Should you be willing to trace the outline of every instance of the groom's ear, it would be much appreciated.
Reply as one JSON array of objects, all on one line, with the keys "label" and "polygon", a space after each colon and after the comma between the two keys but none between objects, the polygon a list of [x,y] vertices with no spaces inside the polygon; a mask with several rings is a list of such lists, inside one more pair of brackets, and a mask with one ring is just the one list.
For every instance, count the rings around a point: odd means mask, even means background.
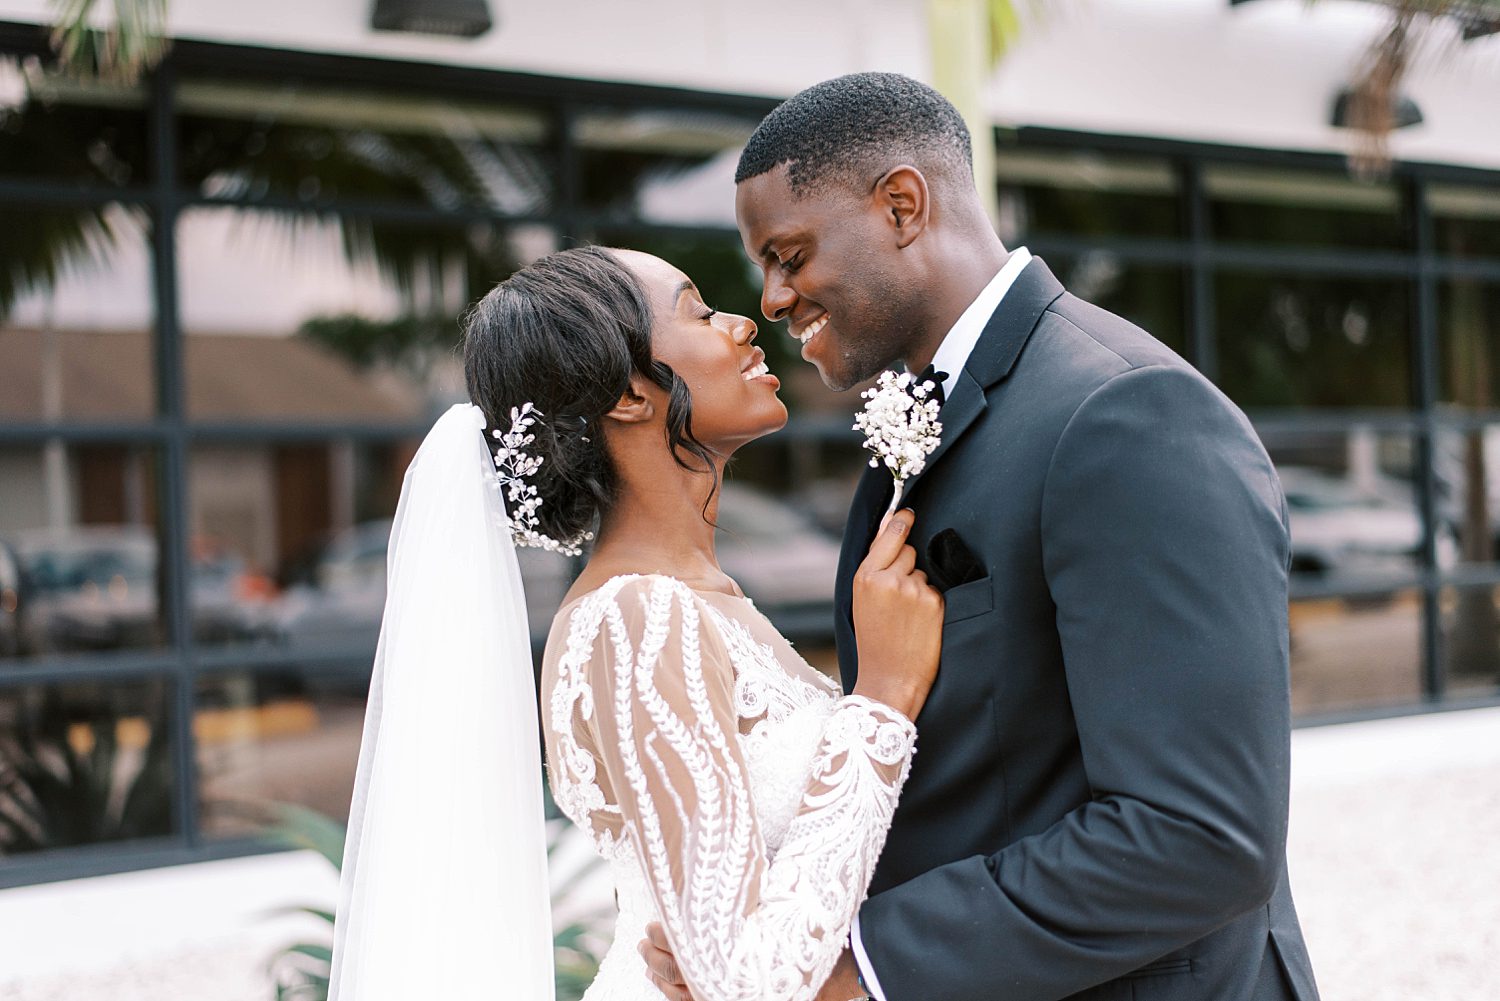
[{"label": "groom's ear", "polygon": [[608,419],[627,424],[645,423],[654,416],[654,405],[649,395],[645,379],[637,373],[631,375],[629,386],[619,399],[614,407],[604,416]]},{"label": "groom's ear", "polygon": [[921,233],[927,224],[930,208],[929,190],[925,177],[916,167],[904,164],[891,169],[876,182],[874,196],[879,207],[891,223],[896,236],[898,249],[906,249]]}]

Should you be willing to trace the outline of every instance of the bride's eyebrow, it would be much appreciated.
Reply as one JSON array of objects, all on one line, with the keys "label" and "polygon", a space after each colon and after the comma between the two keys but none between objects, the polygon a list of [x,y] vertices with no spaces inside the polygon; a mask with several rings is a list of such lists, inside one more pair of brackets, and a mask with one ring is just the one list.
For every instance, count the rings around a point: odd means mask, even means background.
[{"label": "bride's eyebrow", "polygon": [[702,298],[695,285],[691,280],[685,280],[676,286],[673,292],[671,300],[675,307],[680,301],[683,294],[690,291],[701,300]]}]

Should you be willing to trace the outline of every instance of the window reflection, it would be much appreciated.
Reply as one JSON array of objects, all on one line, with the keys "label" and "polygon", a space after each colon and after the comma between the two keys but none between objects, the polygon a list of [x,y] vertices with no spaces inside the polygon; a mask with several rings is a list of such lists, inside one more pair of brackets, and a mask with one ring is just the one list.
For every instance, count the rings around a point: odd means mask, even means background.
[{"label": "window reflection", "polygon": [[458,318],[465,307],[514,270],[517,262],[537,253],[538,236],[550,240],[550,230],[385,222],[362,217],[198,207],[184,213],[179,223],[181,315],[186,341],[188,409],[193,418],[334,421],[411,425],[463,396],[463,379],[455,349],[459,339]]},{"label": "window reflection", "polygon": [[1001,238],[1009,245],[1036,234],[1103,235],[1173,237],[1182,235],[1177,176],[1168,161],[1149,158],[1110,155],[1088,150],[1055,151],[1006,148],[1002,144],[996,159]]},{"label": "window reflection", "polygon": [[1483,188],[1433,184],[1427,188],[1427,203],[1433,218],[1436,250],[1441,254],[1456,257],[1487,257],[1500,258],[1500,188],[1490,187]]},{"label": "window reflection", "polygon": [[177,90],[182,182],[209,197],[259,198],[276,197],[320,202],[336,199],[410,202],[448,209],[477,204],[509,213],[531,213],[544,210],[551,204],[556,163],[549,149],[551,124],[542,112],[523,105],[419,97],[404,93],[311,84],[293,80],[253,83],[216,79],[185,80]]},{"label": "window reflection", "polygon": [[760,120],[756,117],[685,109],[633,109],[584,111],[574,122],[573,139],[578,144],[584,206],[614,218],[636,218],[653,222],[734,226],[734,176],[740,151]]},{"label": "window reflection", "polygon": [[1203,170],[1203,184],[1209,200],[1210,227],[1214,238],[1231,242],[1350,247],[1366,250],[1379,248],[1396,249],[1406,246],[1406,232],[1396,187],[1389,182],[1359,181],[1340,173],[1212,165]]},{"label": "window reflection", "polygon": [[155,499],[155,453],[147,447],[128,444],[72,444],[57,441],[41,446],[0,448],[0,656],[29,656],[156,647],[164,642]]},{"label": "window reflection", "polygon": [[1292,709],[1295,714],[1331,713],[1418,702],[1421,698],[1422,606],[1419,593],[1411,589],[1344,597],[1294,601],[1290,608],[1290,634]]},{"label": "window reflection", "polygon": [[[1276,427],[1262,428],[1260,433],[1277,469],[1287,505],[1292,551],[1291,569],[1293,595],[1318,594],[1343,588],[1361,589],[1414,580],[1423,567],[1424,530],[1415,483],[1413,442],[1409,435],[1382,433],[1357,425],[1340,432],[1316,433]],[[1436,543],[1439,565],[1453,564],[1455,544],[1451,533],[1441,532]]]},{"label": "window reflection", "polygon": [[200,828],[207,837],[220,838],[250,835],[276,823],[278,808],[284,804],[309,808],[343,823],[347,820],[359,751],[369,674],[367,664],[346,670],[233,672],[200,679],[193,728],[201,784]]},{"label": "window reflection", "polygon": [[1183,310],[1185,301],[1184,274],[1181,268],[1135,263],[1105,251],[1095,251],[1076,257],[1047,255],[1046,260],[1067,289],[1084,300],[1125,318],[1138,325],[1181,355],[1187,349]]},{"label": "window reflection", "polygon": [[149,181],[144,88],[128,88],[115,84],[82,79],[44,67],[38,58],[0,57],[0,174],[30,179],[110,186],[142,185]]},{"label": "window reflection", "polygon": [[1411,403],[1411,339],[1408,283],[1395,281],[1224,271],[1215,278],[1215,319],[1222,389],[1242,407],[1295,408],[1409,407]]},{"label": "window reflection", "polygon": [[87,844],[166,836],[172,832],[175,793],[170,719],[170,684],[162,678],[140,681],[83,682],[0,689],[0,839],[0,857]]},{"label": "window reflection", "polygon": [[1450,695],[1465,696],[1493,695],[1500,691],[1500,608],[1496,608],[1500,590],[1491,585],[1445,588],[1440,594],[1442,634],[1446,689]]},{"label": "window reflection", "polygon": [[1482,411],[1500,407],[1500,302],[1500,283],[1489,283],[1465,279],[1445,282],[1439,287],[1438,318],[1442,364],[1440,383],[1443,401],[1467,410]]},{"label": "window reflection", "polygon": [[148,419],[154,410],[155,383],[151,368],[154,313],[146,219],[142,209],[117,205],[27,208],[0,204],[0,343],[0,421],[83,421],[119,418]]}]

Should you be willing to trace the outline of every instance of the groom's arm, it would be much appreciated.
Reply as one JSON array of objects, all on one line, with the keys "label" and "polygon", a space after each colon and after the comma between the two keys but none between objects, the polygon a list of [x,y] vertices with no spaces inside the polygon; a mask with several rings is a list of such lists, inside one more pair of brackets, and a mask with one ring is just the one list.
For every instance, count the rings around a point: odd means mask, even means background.
[{"label": "groom's arm", "polygon": [[991,856],[955,861],[869,899],[861,910],[858,932],[887,1001],[945,1001],[981,997],[1009,1001],[1059,999],[1130,972],[1267,902],[1282,866],[1288,803],[1287,536],[1275,474],[1244,418],[1204,383],[1182,370],[1149,367],[1115,376],[1081,404],[1059,439],[1043,491],[1042,545],[1083,762],[1094,797],[1050,827]]}]

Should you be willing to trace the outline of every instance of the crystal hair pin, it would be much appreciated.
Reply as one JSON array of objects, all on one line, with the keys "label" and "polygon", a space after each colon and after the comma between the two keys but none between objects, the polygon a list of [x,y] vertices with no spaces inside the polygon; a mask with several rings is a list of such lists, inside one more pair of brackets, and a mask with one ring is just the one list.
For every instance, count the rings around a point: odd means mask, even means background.
[{"label": "crystal hair pin", "polygon": [[518,546],[538,548],[571,556],[581,555],[583,543],[594,538],[593,532],[585,531],[568,540],[559,541],[541,532],[537,513],[543,503],[536,486],[528,481],[542,466],[544,457],[529,454],[526,449],[536,440],[531,429],[543,415],[530,401],[510,410],[511,425],[508,431],[494,430],[490,434],[500,443],[494,454],[498,483],[504,491],[513,542]]}]

